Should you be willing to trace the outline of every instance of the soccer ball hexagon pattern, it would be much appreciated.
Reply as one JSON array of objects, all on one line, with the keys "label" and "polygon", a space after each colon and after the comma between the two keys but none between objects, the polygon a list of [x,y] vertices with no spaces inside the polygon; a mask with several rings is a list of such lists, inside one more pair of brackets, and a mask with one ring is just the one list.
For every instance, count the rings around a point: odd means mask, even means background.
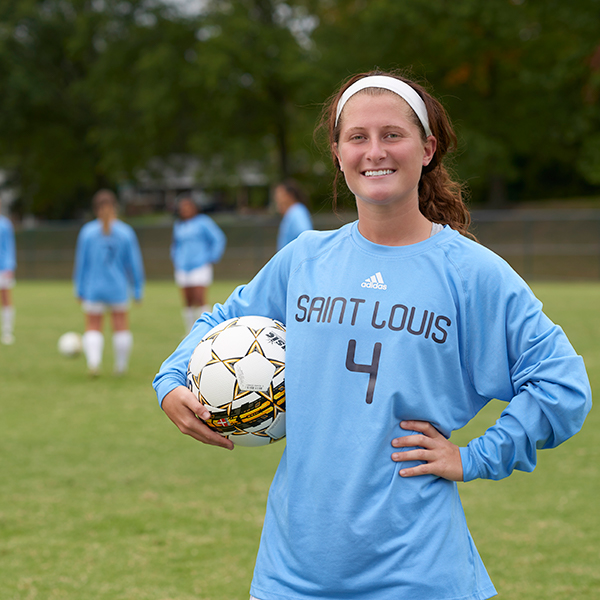
[{"label": "soccer ball hexagon pattern", "polygon": [[233,441],[236,445],[257,446],[269,444],[285,437],[285,387],[284,382],[285,360],[285,327],[279,322],[263,316],[246,316],[228,320],[216,326],[203,337],[193,352],[188,365],[187,385],[194,395],[212,412],[207,425]]}]

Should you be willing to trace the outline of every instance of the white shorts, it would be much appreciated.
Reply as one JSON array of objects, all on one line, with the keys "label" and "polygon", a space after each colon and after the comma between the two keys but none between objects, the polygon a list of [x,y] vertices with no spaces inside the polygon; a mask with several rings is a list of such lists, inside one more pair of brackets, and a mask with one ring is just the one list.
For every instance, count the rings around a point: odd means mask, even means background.
[{"label": "white shorts", "polygon": [[82,309],[85,314],[92,315],[99,315],[103,314],[107,311],[114,312],[126,312],[129,308],[129,302],[115,303],[96,302],[84,300],[82,303]]},{"label": "white shorts", "polygon": [[14,273],[11,271],[0,271],[0,289],[10,289],[14,287],[15,283]]},{"label": "white shorts", "polygon": [[189,271],[175,270],[175,282],[180,287],[207,287],[211,285],[213,280],[213,268],[212,264],[206,264],[198,268]]}]

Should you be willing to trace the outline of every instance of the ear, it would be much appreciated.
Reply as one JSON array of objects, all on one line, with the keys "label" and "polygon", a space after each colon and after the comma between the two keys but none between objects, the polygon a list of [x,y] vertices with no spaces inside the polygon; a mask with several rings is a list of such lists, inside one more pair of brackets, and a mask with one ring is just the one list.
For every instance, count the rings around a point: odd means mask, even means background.
[{"label": "ear", "polygon": [[332,146],[332,151],[335,156],[337,159],[339,166],[340,171],[343,172],[342,162],[338,148],[338,145],[336,141]]},{"label": "ear", "polygon": [[424,145],[423,166],[428,166],[432,160],[434,156],[435,152],[437,148],[437,139],[433,136],[429,136],[426,141]]}]

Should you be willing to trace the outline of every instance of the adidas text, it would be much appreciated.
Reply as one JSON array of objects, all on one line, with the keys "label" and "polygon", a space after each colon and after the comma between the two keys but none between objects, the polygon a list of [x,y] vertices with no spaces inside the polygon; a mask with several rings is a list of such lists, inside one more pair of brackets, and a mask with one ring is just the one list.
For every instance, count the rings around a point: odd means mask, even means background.
[{"label": "adidas text", "polygon": [[382,276],[380,271],[371,277],[366,279],[362,284],[361,282],[361,287],[365,288],[385,290],[387,289],[387,285],[385,284]]},{"label": "adidas text", "polygon": [[387,285],[385,284],[364,281],[361,285],[361,287],[366,288],[378,289],[385,290],[387,289]]}]

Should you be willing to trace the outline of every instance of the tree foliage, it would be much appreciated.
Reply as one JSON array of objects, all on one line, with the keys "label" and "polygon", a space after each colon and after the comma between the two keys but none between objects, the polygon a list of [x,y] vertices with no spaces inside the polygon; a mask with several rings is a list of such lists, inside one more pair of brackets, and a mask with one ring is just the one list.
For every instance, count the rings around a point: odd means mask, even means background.
[{"label": "tree foliage", "polygon": [[193,154],[205,167],[199,177],[206,185],[235,184],[241,166],[251,164],[271,180],[290,175],[301,178],[317,195],[326,196],[323,160],[311,137],[321,104],[350,73],[399,66],[426,83],[447,107],[463,142],[454,169],[470,184],[475,199],[499,203],[507,199],[594,193],[600,183],[600,0],[545,0],[438,0],[204,0],[195,12],[186,11],[185,0],[3,0],[0,6],[0,164],[20,190],[20,210],[51,218],[71,217],[97,187],[130,180],[153,159]]},{"label": "tree foliage", "polygon": [[[324,51],[323,60],[339,72],[393,66],[409,68],[413,74],[425,78],[436,95],[442,98],[462,138],[463,148],[456,165],[459,172],[470,184],[478,198],[489,197],[493,201],[505,201],[507,183],[519,198],[572,194],[591,191],[591,184],[598,184],[598,133],[600,129],[600,4],[597,0],[574,0],[568,3],[552,0],[541,2],[522,0],[467,0],[430,2],[407,0],[402,2],[345,0],[332,3],[322,19],[323,26],[314,33],[317,44]],[[338,52],[340,47],[346,47],[352,54]]]}]

